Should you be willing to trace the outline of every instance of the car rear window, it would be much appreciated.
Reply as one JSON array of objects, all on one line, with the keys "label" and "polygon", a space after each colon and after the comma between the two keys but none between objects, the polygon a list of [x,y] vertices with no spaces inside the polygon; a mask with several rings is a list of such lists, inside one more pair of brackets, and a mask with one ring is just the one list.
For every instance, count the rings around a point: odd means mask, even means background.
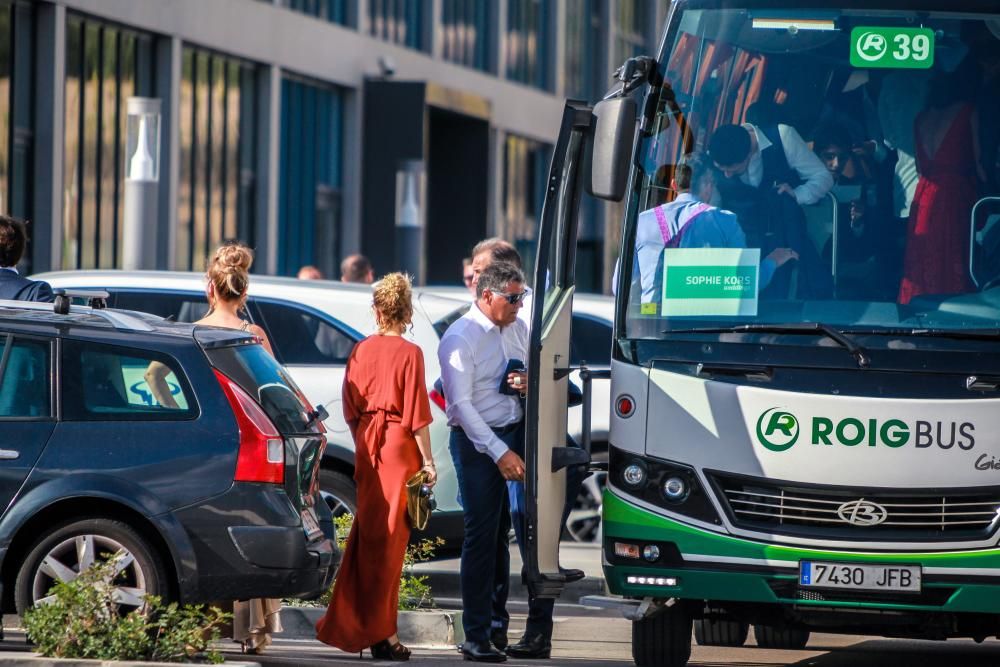
[{"label": "car rear window", "polygon": [[259,344],[241,344],[236,346],[214,347],[206,351],[213,366],[240,386],[252,397],[258,401],[279,432],[285,435],[317,432],[318,425],[309,426],[311,406],[300,390],[282,366]]},{"label": "car rear window", "polygon": [[[166,420],[189,419],[197,417],[197,407],[190,388],[178,361],[164,354],[139,349],[64,339],[62,347],[62,373],[61,392],[64,418],[73,421],[134,420]],[[165,382],[172,398],[171,405],[161,405],[154,396],[147,382],[147,373],[155,361],[166,367]]]}]

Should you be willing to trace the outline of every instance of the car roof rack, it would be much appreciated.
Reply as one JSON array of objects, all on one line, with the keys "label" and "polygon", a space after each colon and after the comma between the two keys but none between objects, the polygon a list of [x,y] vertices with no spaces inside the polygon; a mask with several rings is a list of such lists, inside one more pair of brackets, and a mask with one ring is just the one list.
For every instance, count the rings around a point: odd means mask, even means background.
[{"label": "car roof rack", "polygon": [[[31,311],[50,311],[60,315],[66,315],[72,312],[88,314],[103,319],[116,329],[126,331],[154,331],[154,327],[139,317],[120,311],[107,309],[107,300],[109,295],[106,291],[98,290],[71,290],[58,288],[53,290],[55,298],[54,303],[1,300],[0,305]],[[88,300],[88,306],[84,307],[78,306],[74,307],[71,303],[72,298],[82,298]]]},{"label": "car roof rack", "polygon": [[88,306],[95,310],[104,309],[107,307],[108,292],[103,290],[79,290],[71,289],[58,288],[53,289],[54,299],[53,311],[57,314],[65,315],[69,313],[72,299],[77,298],[86,299]]}]

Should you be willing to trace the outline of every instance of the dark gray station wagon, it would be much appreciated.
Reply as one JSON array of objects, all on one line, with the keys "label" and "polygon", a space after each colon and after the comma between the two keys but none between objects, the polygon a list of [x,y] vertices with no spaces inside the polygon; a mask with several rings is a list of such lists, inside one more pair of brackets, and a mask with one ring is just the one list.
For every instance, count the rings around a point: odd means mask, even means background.
[{"label": "dark gray station wagon", "polygon": [[[315,596],[328,587],[336,558],[328,506],[318,499],[318,472],[326,440],[322,428],[322,409],[314,410],[284,370],[253,337],[243,332],[173,323],[138,313],[83,307],[59,315],[51,305],[0,301],[0,568],[4,609],[21,611],[45,597],[54,581],[73,579],[88,566],[112,553],[125,553],[115,595],[125,608],[139,606],[146,592],[187,603],[260,597]],[[153,361],[166,365],[173,406],[159,405],[146,383],[145,374]]]}]

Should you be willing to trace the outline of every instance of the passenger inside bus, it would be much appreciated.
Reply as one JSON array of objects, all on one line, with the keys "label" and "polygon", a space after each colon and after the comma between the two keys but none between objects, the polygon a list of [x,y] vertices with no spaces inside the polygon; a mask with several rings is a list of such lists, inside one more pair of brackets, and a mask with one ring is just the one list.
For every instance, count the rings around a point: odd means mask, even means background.
[{"label": "passenger inside bus", "polygon": [[[710,154],[718,171],[716,205],[735,212],[748,247],[760,247],[763,255],[780,246],[794,250],[800,258],[774,276],[754,320],[787,321],[794,307],[811,309],[810,319],[862,321],[893,326],[912,318],[924,325],[936,318],[961,326],[1000,326],[1000,270],[994,249],[984,247],[999,236],[985,226],[1000,217],[1000,15],[982,17],[942,12],[844,10],[818,18],[806,10],[773,11],[765,20],[747,9],[689,10],[659,71],[666,79],[641,151],[637,214],[632,238],[637,244],[649,211],[679,195],[676,181],[666,187],[690,147]],[[871,30],[896,31],[914,42],[876,62],[859,59],[858,33]],[[651,278],[629,297],[639,318],[639,304],[649,301]]]},{"label": "passenger inside bus", "polygon": [[[722,207],[735,212],[744,226],[751,244],[766,253],[779,246],[792,248],[802,259],[798,271],[799,294],[812,298],[824,298],[832,295],[832,281],[829,272],[824,270],[817,253],[806,233],[805,216],[800,206],[818,202],[832,187],[833,179],[822,163],[812,152],[794,128],[784,124],[760,127],[747,123],[742,125],[727,124],[715,129],[709,143],[709,153],[721,176],[717,181]],[[789,294],[792,272],[787,270],[777,273],[767,296],[782,298]]]},{"label": "passenger inside bus", "polygon": [[[665,248],[747,248],[746,236],[735,214],[711,205],[714,195],[716,176],[707,159],[698,155],[689,155],[677,166],[671,186],[678,193],[674,201],[644,211],[639,215],[636,242],[636,259],[633,263],[632,284],[641,285],[642,303],[660,303],[663,278],[663,256]],[[798,254],[789,247],[774,248],[760,263],[759,284],[763,290],[771,281],[777,269],[791,260],[798,259]]]}]

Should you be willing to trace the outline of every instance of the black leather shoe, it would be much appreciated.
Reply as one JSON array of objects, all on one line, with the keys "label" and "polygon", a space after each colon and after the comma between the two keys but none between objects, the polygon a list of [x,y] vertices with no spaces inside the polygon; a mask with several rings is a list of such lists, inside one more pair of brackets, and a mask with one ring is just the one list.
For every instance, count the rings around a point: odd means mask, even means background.
[{"label": "black leather shoe", "polygon": [[547,638],[540,634],[532,636],[524,635],[517,643],[512,645],[507,648],[507,654],[511,657],[521,659],[546,659],[550,658],[551,650],[551,641]]},{"label": "black leather shoe", "polygon": [[500,628],[493,628],[490,633],[490,643],[499,651],[505,651],[509,644],[508,637],[506,631]]},{"label": "black leather shoe", "polygon": [[579,569],[571,568],[560,568],[560,572],[565,578],[565,583],[570,583],[581,580],[585,577],[585,572]]},{"label": "black leather shoe", "polygon": [[484,644],[479,644],[471,642],[465,642],[461,648],[461,652],[465,660],[470,661],[495,663],[506,662],[507,656],[502,652],[497,650],[487,642]]}]

